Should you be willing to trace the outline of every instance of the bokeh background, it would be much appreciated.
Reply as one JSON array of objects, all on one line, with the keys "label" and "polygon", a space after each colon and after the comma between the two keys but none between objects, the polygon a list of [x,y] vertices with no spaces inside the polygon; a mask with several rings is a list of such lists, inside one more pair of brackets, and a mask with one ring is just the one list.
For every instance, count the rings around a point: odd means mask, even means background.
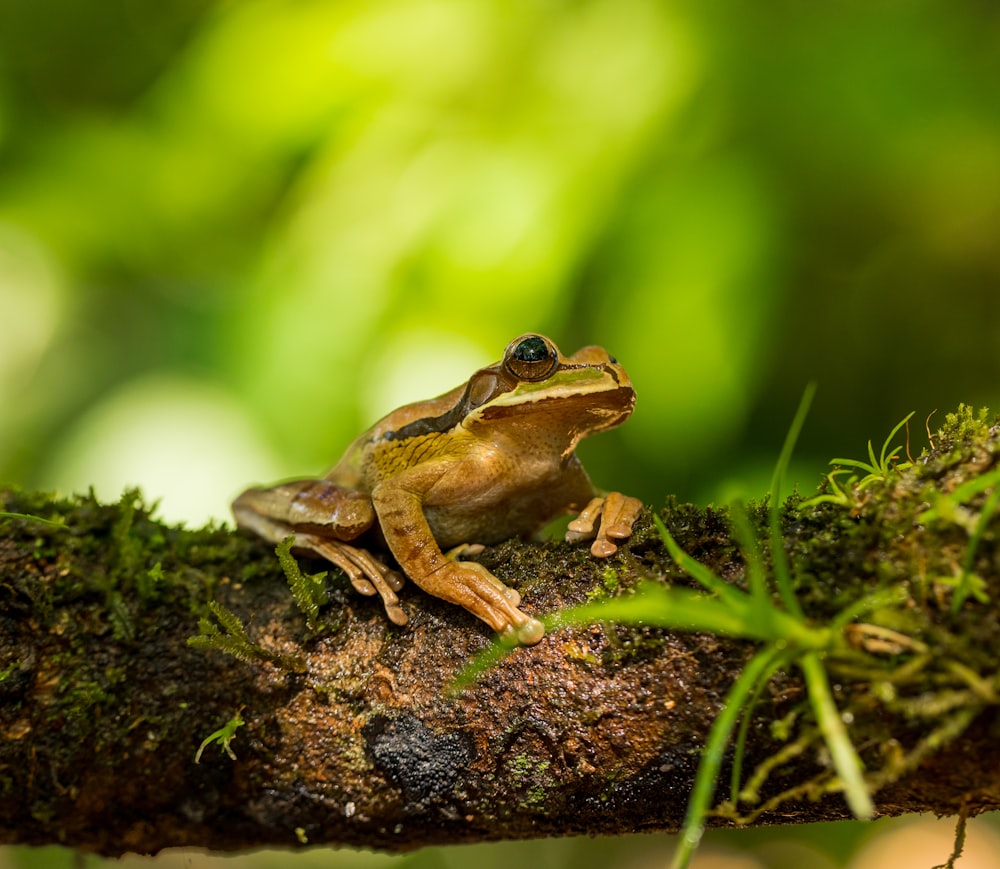
[{"label": "bokeh background", "polygon": [[[585,343],[602,343],[628,367],[640,398],[632,421],[580,448],[595,480],[660,504],[669,492],[699,503],[763,494],[776,452],[806,382],[820,385],[795,461],[800,489],[813,490],[832,455],[859,456],[913,410],[912,453],[926,445],[923,419],[937,408],[932,427],[960,402],[1000,407],[1000,5],[970,0],[817,4],[671,0],[169,0],[3,0],[0,4],[0,481],[115,498],[124,485],[141,484],[165,518],[194,524],[226,517],[228,501],[247,483],[324,471],[357,432],[402,402],[432,396],[460,382],[523,331],[546,331],[568,352]],[[621,865],[654,865],[664,853],[645,839],[581,848],[571,842],[534,845],[550,866],[612,852]],[[807,840],[829,864],[858,866],[865,831]],[[783,865],[733,837],[723,866]],[[0,858],[27,867],[48,856],[7,851]],[[447,865],[453,857],[425,851],[411,865]],[[808,847],[797,832],[783,840],[788,848]]]}]

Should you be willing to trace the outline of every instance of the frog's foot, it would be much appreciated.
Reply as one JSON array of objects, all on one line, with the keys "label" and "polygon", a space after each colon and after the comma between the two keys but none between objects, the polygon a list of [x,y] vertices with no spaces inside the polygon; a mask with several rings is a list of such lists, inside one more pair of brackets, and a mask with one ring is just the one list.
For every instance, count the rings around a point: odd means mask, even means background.
[{"label": "frog's foot", "polygon": [[400,605],[396,592],[400,590],[404,582],[403,575],[390,569],[372,556],[366,551],[341,542],[306,533],[296,533],[294,546],[312,551],[333,563],[343,570],[356,590],[362,594],[371,596],[377,593],[381,596],[388,617],[394,624],[402,626],[408,622],[408,618]]},{"label": "frog's foot", "polygon": [[[482,553],[486,548],[483,544],[465,543],[457,546],[444,553],[444,557],[454,562],[458,563],[460,558],[464,556],[476,556]],[[497,580],[501,591],[506,596],[509,603],[515,607],[519,606],[521,599],[521,595],[516,590]],[[487,571],[488,575],[494,579],[496,578]],[[466,562],[466,566],[470,566],[470,563]]]},{"label": "frog's foot", "polygon": [[[641,510],[642,502],[638,499],[614,492],[601,497],[594,497],[569,525],[565,538],[569,543],[592,538],[591,553],[597,557],[608,557],[614,554],[618,548],[611,538],[618,540],[631,536],[633,526]],[[599,527],[594,527],[599,520]]]},{"label": "frog's foot", "polygon": [[517,591],[507,586],[480,564],[449,559],[440,568],[416,582],[428,593],[461,606],[488,624],[503,637],[527,645],[532,645],[540,641],[544,633],[544,627],[540,621],[529,616],[519,609],[520,596]]}]

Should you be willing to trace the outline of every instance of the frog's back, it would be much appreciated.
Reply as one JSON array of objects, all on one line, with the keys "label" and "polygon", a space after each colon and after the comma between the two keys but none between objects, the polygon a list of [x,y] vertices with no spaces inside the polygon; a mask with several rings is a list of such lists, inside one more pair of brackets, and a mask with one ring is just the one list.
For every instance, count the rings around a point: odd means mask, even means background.
[{"label": "frog's back", "polygon": [[380,481],[400,472],[418,455],[422,461],[426,456],[422,455],[442,435],[441,422],[457,407],[466,387],[461,385],[433,399],[415,402],[396,409],[362,433],[351,443],[335,466],[326,474],[325,478],[340,485],[368,492]]}]

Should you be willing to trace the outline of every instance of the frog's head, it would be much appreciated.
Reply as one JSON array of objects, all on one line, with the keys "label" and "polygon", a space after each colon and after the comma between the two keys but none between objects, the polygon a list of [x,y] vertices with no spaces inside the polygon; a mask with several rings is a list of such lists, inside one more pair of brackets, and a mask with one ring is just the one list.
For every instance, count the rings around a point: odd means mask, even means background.
[{"label": "frog's head", "polygon": [[562,355],[555,343],[544,335],[528,333],[509,343],[500,362],[480,370],[470,378],[464,397],[465,412],[463,424],[466,428],[481,426],[524,425],[569,437],[569,450],[583,437],[617,426],[626,420],[633,410],[635,394],[628,376],[621,364],[600,346],[587,346],[568,357]]}]

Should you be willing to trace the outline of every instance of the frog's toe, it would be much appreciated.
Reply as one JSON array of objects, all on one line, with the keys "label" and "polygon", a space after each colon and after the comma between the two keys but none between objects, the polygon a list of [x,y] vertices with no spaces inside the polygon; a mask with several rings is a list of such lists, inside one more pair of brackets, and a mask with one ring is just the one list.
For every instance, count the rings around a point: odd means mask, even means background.
[{"label": "frog's toe", "polygon": [[528,616],[527,620],[516,628],[516,635],[519,642],[523,645],[533,645],[538,643],[544,635],[545,631],[544,625],[538,620]]},{"label": "frog's toe", "polygon": [[590,501],[576,519],[569,524],[565,539],[570,543],[592,538],[591,552],[595,557],[606,558],[616,554],[618,547],[614,541],[626,539],[632,534],[633,526],[638,517],[643,503],[638,499],[615,492],[610,492],[603,498],[595,498]]},{"label": "frog's toe", "polygon": [[385,601],[385,610],[388,617],[396,626],[405,626],[408,622],[408,617],[398,602],[392,603]]},{"label": "frog's toe", "polygon": [[521,596],[518,591],[508,586],[504,585],[502,591],[507,601],[511,606],[516,607],[521,603]]},{"label": "frog's toe", "polygon": [[601,558],[606,558],[614,555],[617,551],[618,547],[604,536],[595,539],[590,550],[592,555]]},{"label": "frog's toe", "polygon": [[591,499],[581,512],[569,523],[565,538],[566,542],[576,542],[593,537],[595,533],[595,524],[600,518],[604,501],[604,497],[596,497]]},{"label": "frog's toe", "polygon": [[484,544],[472,543],[464,543],[456,546],[444,553],[445,558],[456,561],[464,557],[473,557],[482,553],[485,549]]},{"label": "frog's toe", "polygon": [[605,536],[621,539],[629,537],[642,508],[641,500],[615,492],[608,495],[606,499],[602,521]]},{"label": "frog's toe", "polygon": [[396,592],[400,591],[405,583],[405,577],[397,571],[386,569],[384,575],[386,583],[392,590]]},{"label": "frog's toe", "polygon": [[360,594],[368,596],[372,596],[376,594],[376,589],[369,580],[359,576],[355,577],[349,577],[349,578],[354,589]]},{"label": "frog's toe", "polygon": [[498,631],[499,638],[505,646],[513,647],[519,645],[535,645],[541,640],[545,632],[544,625],[539,621],[528,616],[525,621],[517,625],[509,623]]},{"label": "frog's toe", "polygon": [[521,599],[519,593],[505,584],[477,562],[460,562],[448,560],[436,571],[415,581],[425,590],[436,596],[460,605],[498,632],[503,640],[513,645],[518,643],[526,645],[537,643],[545,632],[541,623],[527,615],[517,607]]},{"label": "frog's toe", "polygon": [[605,534],[610,538],[621,539],[628,538],[632,533],[633,529],[631,524],[619,523],[606,528]]}]

